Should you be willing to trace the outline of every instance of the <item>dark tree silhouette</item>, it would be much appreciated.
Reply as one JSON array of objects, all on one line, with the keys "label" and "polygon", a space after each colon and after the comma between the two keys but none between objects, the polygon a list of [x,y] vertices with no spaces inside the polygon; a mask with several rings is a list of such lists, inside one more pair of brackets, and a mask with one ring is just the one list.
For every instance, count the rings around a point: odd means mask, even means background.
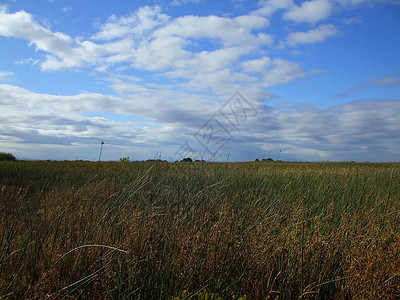
[{"label": "dark tree silhouette", "polygon": [[16,161],[16,157],[12,154],[10,153],[0,152],[0,161]]}]

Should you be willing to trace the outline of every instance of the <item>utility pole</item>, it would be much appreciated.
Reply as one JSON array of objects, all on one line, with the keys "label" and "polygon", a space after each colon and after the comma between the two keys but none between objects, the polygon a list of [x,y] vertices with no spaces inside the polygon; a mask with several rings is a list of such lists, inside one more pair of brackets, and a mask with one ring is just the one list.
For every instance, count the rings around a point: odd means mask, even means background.
[{"label": "utility pole", "polygon": [[283,151],[281,150],[280,149],[278,156],[276,160],[278,161],[281,153]]},{"label": "utility pole", "polygon": [[102,151],[104,143],[102,139],[101,143],[101,147],[99,157],[99,163],[101,160]]}]

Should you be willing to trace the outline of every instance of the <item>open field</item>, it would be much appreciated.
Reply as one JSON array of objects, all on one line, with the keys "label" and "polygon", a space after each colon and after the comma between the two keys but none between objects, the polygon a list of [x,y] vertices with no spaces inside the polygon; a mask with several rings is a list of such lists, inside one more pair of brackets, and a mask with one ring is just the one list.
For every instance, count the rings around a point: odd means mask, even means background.
[{"label": "open field", "polygon": [[232,299],[320,299],[400,299],[400,164],[316,163],[172,163],[16,162],[2,162],[0,168],[0,298],[60,299],[72,297],[122,299]]}]

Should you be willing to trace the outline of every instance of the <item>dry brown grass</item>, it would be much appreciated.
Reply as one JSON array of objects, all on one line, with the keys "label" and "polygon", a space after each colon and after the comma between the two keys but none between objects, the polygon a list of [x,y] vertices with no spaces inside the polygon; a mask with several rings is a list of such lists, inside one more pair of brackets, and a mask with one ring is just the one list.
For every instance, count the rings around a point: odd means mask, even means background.
[{"label": "dry brown grass", "polygon": [[241,163],[233,164],[201,163],[184,164],[148,163],[119,164],[115,163],[49,162],[15,162],[0,164],[0,296],[4,298],[59,299],[70,297],[96,298],[177,299],[226,299],[244,297],[248,299],[303,299],[398,299],[400,294],[400,166],[396,164],[350,164]]}]

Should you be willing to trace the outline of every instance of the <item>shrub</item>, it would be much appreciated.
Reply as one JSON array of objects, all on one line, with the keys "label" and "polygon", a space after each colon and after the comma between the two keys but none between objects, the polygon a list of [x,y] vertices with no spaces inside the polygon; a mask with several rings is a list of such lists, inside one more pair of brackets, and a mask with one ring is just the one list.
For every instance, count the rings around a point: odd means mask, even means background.
[{"label": "shrub", "polygon": [[16,161],[16,157],[12,154],[10,153],[0,152],[0,161]]},{"label": "shrub", "polygon": [[120,163],[129,163],[130,162],[130,158],[128,157],[123,157],[125,158],[121,158],[119,159]]},{"label": "shrub", "polygon": [[275,161],[271,158],[266,158],[268,159],[262,159],[263,162],[273,162]]}]

